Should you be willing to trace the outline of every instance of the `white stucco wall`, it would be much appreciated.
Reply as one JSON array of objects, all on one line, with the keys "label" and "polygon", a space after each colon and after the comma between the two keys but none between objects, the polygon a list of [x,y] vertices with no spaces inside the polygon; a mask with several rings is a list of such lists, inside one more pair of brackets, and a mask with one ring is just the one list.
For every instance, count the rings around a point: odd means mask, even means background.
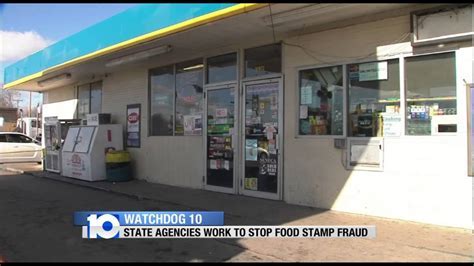
[{"label": "white stucco wall", "polygon": [[[43,92],[42,118],[43,122],[45,117],[56,116],[60,119],[74,119],[76,114],[77,99],[76,90],[74,85],[70,85]],[[43,148],[45,144],[45,139],[43,137],[42,142]],[[44,124],[42,124],[42,129],[44,133]]]},{"label": "white stucco wall", "polygon": [[75,87],[74,85],[70,85],[43,92],[43,117],[54,116],[58,116],[59,119],[73,119],[75,115],[77,102],[77,97]]},{"label": "white stucco wall", "polygon": [[411,53],[409,42],[391,45],[410,31],[409,16],[403,16],[374,22],[296,37],[284,41],[293,44],[301,45],[317,54],[334,56],[330,57],[315,56],[325,62],[318,62],[299,48],[294,46],[284,45],[285,101],[285,131],[284,198],[286,202],[342,211],[401,219],[449,226],[470,228],[472,223],[472,180],[467,175],[467,142],[465,86],[463,80],[472,81],[472,47],[460,49],[456,53],[457,71],[458,121],[458,132],[456,136],[429,136],[423,137],[407,136],[384,138],[384,172],[359,171],[348,171],[342,166],[343,151],[334,148],[334,141],[330,138],[298,138],[296,133],[298,108],[297,68],[310,65],[319,66],[334,64],[356,62],[354,58],[358,58],[371,54],[380,56],[391,54]]}]

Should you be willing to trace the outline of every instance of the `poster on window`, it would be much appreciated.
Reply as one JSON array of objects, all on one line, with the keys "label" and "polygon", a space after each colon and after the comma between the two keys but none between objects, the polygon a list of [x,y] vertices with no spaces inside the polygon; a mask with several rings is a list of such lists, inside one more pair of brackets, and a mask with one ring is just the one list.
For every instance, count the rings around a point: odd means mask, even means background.
[{"label": "poster on window", "polygon": [[126,135],[127,139],[127,147],[140,147],[140,130],[141,132],[140,123],[140,113],[141,105],[139,104],[133,104],[131,105],[127,105],[127,131]]},{"label": "poster on window", "polygon": [[359,81],[364,81],[383,80],[387,80],[388,78],[388,66],[387,61],[381,61],[383,62],[378,62],[359,64]]},{"label": "poster on window", "polygon": [[184,128],[184,135],[200,135],[202,130],[202,119],[201,115],[185,115],[183,116]]},{"label": "poster on window", "polygon": [[257,139],[246,139],[246,148],[245,155],[246,153],[245,159],[249,161],[257,161],[258,149]]},{"label": "poster on window", "polygon": [[400,136],[402,130],[402,126],[401,125],[402,119],[400,115],[394,114],[387,113],[383,114],[383,136],[386,137],[396,137]]}]

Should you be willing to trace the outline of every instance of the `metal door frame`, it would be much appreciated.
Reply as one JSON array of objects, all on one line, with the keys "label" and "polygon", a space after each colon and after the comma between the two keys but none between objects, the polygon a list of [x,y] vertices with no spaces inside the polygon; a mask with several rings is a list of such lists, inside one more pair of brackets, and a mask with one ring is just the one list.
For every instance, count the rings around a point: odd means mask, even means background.
[{"label": "metal door frame", "polygon": [[[253,80],[242,81],[242,91],[240,104],[241,110],[239,123],[240,127],[240,140],[241,144],[239,145],[240,151],[240,161],[239,188],[238,194],[254,197],[277,200],[282,200],[283,196],[283,153],[284,155],[283,146],[284,119],[283,114],[284,103],[283,101],[284,97],[283,92],[283,76],[279,76],[275,77],[262,77],[262,79],[251,79]],[[278,163],[277,172],[278,170],[277,179],[277,193],[273,193],[257,191],[247,190],[244,188],[245,168],[245,123],[246,115],[245,102],[247,86],[262,84],[267,84],[269,83],[278,83],[278,126],[277,147]]]},{"label": "metal door frame", "polygon": [[[212,85],[206,85],[204,88],[205,94],[204,99],[203,132],[203,139],[204,137],[203,146],[204,156],[203,163],[204,167],[203,180],[203,188],[207,190],[232,194],[238,194],[238,188],[238,171],[240,168],[239,151],[238,138],[239,140],[238,131],[240,120],[238,109],[239,103],[239,92],[238,87],[236,82],[232,82],[228,83],[223,83]],[[225,89],[231,89],[232,87],[234,90],[234,127],[232,137],[233,159],[233,187],[231,188],[216,186],[207,184],[207,161],[208,157],[207,150],[207,136],[207,126],[208,104],[208,91],[211,91]]]}]

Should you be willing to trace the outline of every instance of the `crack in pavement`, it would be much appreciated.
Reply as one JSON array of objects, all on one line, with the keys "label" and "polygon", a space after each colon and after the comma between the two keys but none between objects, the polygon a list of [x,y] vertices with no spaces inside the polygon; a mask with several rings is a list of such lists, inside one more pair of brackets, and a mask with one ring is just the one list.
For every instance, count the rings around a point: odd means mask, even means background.
[{"label": "crack in pavement", "polygon": [[454,252],[448,251],[446,251],[435,249],[425,247],[409,245],[406,245],[406,246],[418,249],[427,250],[444,254],[448,254],[455,255],[459,256],[473,259],[473,256],[471,256]]}]

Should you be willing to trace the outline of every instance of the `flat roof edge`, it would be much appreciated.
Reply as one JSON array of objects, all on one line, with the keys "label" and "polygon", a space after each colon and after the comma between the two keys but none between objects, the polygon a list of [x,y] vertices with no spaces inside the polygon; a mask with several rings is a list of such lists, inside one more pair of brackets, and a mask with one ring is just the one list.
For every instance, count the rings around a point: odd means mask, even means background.
[{"label": "flat roof edge", "polygon": [[101,56],[110,54],[114,52],[156,39],[161,38],[166,36],[211,22],[244,13],[267,6],[269,4],[251,3],[247,3],[243,4],[239,4],[215,11],[168,26],[133,38],[98,50],[75,58],[65,62],[45,69],[10,82],[4,84],[3,89],[14,89],[14,87],[39,78],[50,72],[57,71],[81,63],[94,59]]}]

